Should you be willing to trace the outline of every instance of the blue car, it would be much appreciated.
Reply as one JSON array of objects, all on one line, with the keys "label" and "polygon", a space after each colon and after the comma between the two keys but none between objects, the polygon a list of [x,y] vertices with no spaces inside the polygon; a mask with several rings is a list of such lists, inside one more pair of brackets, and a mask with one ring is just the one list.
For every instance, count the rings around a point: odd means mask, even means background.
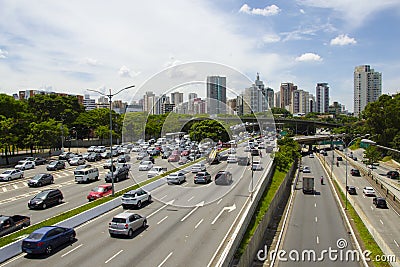
[{"label": "blue car", "polygon": [[22,251],[31,254],[46,254],[48,255],[52,253],[54,249],[66,243],[72,243],[75,239],[76,233],[73,228],[67,228],[55,226],[46,226],[32,232],[28,237],[23,240],[22,245]]}]

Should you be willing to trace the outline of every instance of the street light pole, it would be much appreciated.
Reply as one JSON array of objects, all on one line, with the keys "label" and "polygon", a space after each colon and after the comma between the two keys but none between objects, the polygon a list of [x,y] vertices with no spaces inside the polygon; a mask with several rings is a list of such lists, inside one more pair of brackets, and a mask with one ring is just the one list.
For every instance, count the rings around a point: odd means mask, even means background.
[{"label": "street light pole", "polygon": [[254,156],[251,154],[252,161],[251,166],[252,173],[251,174],[251,189],[250,196],[252,202],[253,199],[253,184],[254,168]]},{"label": "street light pole", "polygon": [[89,91],[96,92],[100,94],[100,95],[107,96],[109,99],[110,120],[110,128],[109,126],[110,132],[110,147],[111,159],[110,157],[111,163],[110,169],[111,171],[112,191],[112,195],[113,197],[115,192],[114,185],[114,174],[113,176],[114,171],[113,166],[114,168],[113,162],[112,143],[112,97],[117,95],[123,91],[132,88],[136,86],[134,85],[123,88],[117,92],[118,93],[112,94],[111,89],[109,89],[109,93],[108,95],[101,92],[97,90],[90,89],[86,89]]}]

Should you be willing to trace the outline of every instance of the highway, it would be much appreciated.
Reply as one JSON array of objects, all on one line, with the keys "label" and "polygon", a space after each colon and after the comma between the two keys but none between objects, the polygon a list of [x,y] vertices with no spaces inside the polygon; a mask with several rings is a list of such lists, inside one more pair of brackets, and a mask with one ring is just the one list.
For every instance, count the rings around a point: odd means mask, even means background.
[{"label": "highway", "polygon": [[[368,180],[364,177],[352,176],[349,169],[354,168],[352,165],[348,165],[348,173],[347,184],[355,186],[357,189],[357,195],[347,195],[349,202],[354,206],[358,206],[363,212],[368,222],[381,237],[382,239],[398,259],[400,259],[400,233],[398,230],[398,223],[400,216],[390,205],[388,209],[376,208],[372,202],[373,197],[367,197],[362,194],[362,189],[367,186],[374,186],[374,184],[370,184]],[[343,161],[338,168],[334,163],[333,172],[334,176],[345,189],[346,182],[345,165],[345,161]],[[328,158],[332,158],[332,153],[331,150],[328,154]],[[338,154],[335,150],[335,159]],[[382,179],[390,179],[386,178],[382,177]],[[376,196],[380,196],[378,192]]]},{"label": "highway", "polygon": [[[277,259],[278,266],[356,266],[360,266],[358,262],[333,260],[328,253],[323,255],[322,251],[331,249],[340,251],[355,250],[339,209],[328,182],[327,177],[317,158],[302,157],[302,166],[310,166],[311,172],[303,175],[315,176],[315,194],[304,194],[302,191],[302,179],[303,173],[300,173],[300,177],[296,188],[293,205],[291,211],[283,241],[280,249],[288,253],[282,256],[283,259]],[[308,257],[301,258],[302,253],[309,250],[315,252],[315,257],[316,261],[310,261]],[[292,250],[299,253],[299,260],[295,261],[290,259],[289,254]],[[325,178],[325,184],[321,186],[320,179],[322,174]],[[294,253],[291,258],[296,258]]]},{"label": "highway", "polygon": [[[108,233],[108,223],[114,215],[123,211],[121,207],[111,211],[77,228],[77,241],[61,249],[52,256],[28,257],[23,253],[0,266],[127,266],[207,266],[213,258],[216,251],[249,197],[249,187],[251,183],[251,172],[249,166],[240,166],[224,162],[207,167],[207,171],[211,173],[213,182],[205,185],[193,184],[193,174],[187,172],[188,180],[181,185],[163,185],[152,192],[153,202],[138,210],[132,210],[148,218],[148,227],[136,233],[133,239],[121,238],[111,238]],[[214,176],[218,170],[230,170],[233,175],[233,184],[226,186],[214,184]],[[258,182],[265,170],[254,172],[254,186]],[[265,167],[271,160],[269,156],[264,156],[261,161]],[[237,149],[239,154],[243,153],[243,146]]]}]

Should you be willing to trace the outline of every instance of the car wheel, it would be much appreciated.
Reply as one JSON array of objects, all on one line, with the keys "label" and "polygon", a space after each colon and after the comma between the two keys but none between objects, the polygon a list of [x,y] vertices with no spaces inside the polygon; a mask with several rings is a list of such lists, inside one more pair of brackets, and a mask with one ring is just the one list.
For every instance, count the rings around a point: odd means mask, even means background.
[{"label": "car wheel", "polygon": [[46,247],[45,252],[48,256],[49,255],[52,253],[52,246],[50,245]]},{"label": "car wheel", "polygon": [[10,181],[11,181],[11,177],[8,177],[7,180]]},{"label": "car wheel", "polygon": [[40,183],[39,181],[38,186],[41,187],[42,185],[41,181]]},{"label": "car wheel", "polygon": [[146,229],[147,221],[147,220],[144,220],[142,225],[144,229],[145,227]]},{"label": "car wheel", "polygon": [[110,237],[113,237],[114,239],[115,235],[116,234],[111,234],[110,232]]},{"label": "car wheel", "polygon": [[148,202],[151,202],[152,198],[150,194],[148,197]]},{"label": "car wheel", "polygon": [[58,200],[58,204],[61,204],[62,203],[62,199],[60,197]]},{"label": "car wheel", "polygon": [[138,201],[137,206],[137,208],[141,208],[142,204],[141,206],[141,201]]},{"label": "car wheel", "polygon": [[128,233],[128,237],[131,238],[133,237],[133,230],[131,229],[129,229]]},{"label": "car wheel", "polygon": [[48,208],[47,207],[47,206],[44,202],[42,205],[43,210],[44,209]]},{"label": "car wheel", "polygon": [[69,241],[70,242],[72,242],[70,243],[74,242],[75,238],[76,237],[72,234],[71,236],[70,234]]}]

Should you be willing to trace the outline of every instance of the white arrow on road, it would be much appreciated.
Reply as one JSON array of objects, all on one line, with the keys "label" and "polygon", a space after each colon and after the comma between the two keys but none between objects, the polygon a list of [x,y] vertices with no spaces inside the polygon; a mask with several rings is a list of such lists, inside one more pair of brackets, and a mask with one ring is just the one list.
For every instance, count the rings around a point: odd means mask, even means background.
[{"label": "white arrow on road", "polygon": [[151,214],[146,217],[149,218],[158,212],[166,207],[166,206],[171,205],[173,205],[171,204],[175,201],[173,200],[170,201],[165,203],[165,205],[164,205],[157,210],[152,213]]},{"label": "white arrow on road", "polygon": [[212,222],[211,224],[214,224],[226,209],[229,213],[236,209],[236,205],[234,203],[232,206],[224,207]]},{"label": "white arrow on road", "polygon": [[195,208],[190,211],[186,216],[181,219],[181,223],[182,222],[194,212],[200,207],[202,207],[204,205],[204,201],[201,202],[197,204],[196,204]]}]

